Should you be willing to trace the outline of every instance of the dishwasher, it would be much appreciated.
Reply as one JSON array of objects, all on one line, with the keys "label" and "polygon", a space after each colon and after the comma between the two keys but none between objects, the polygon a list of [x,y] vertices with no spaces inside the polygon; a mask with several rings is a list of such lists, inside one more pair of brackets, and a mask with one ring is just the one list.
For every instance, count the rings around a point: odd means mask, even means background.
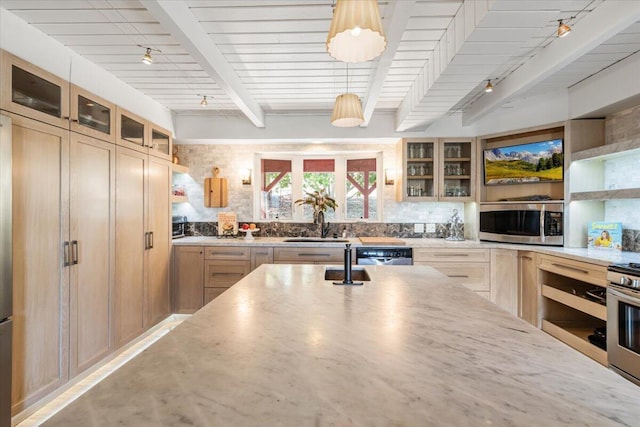
[{"label": "dishwasher", "polygon": [[368,247],[356,247],[356,265],[413,265],[412,248],[400,247]]}]

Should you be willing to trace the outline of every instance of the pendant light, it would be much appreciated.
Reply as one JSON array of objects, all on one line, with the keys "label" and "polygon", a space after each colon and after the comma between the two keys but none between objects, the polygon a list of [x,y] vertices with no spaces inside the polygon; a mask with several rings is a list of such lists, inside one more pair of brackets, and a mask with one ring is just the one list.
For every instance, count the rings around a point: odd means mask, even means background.
[{"label": "pendant light", "polygon": [[347,66],[347,92],[337,96],[335,102],[331,119],[331,125],[338,127],[353,127],[358,126],[364,122],[364,119],[360,100],[356,94],[349,93],[348,88],[348,63]]},{"label": "pendant light", "polygon": [[152,51],[161,52],[161,50],[157,49],[153,49],[153,48],[141,45],[136,45],[139,47],[146,49],[146,50],[141,60],[141,62],[147,65],[151,65],[153,63],[153,59],[151,53]]},{"label": "pendant light", "polygon": [[364,62],[374,59],[384,51],[387,43],[380,17],[377,0],[337,0],[326,44],[329,55],[338,60],[351,63]]},{"label": "pendant light", "polygon": [[563,19],[559,19],[558,22],[557,36],[560,38],[567,36],[572,30],[570,26],[564,23],[563,24]]}]

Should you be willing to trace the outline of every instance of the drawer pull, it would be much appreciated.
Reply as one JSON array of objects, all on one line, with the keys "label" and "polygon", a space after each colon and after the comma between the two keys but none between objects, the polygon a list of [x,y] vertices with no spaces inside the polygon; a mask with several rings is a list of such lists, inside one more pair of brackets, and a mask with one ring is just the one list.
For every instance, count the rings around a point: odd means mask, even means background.
[{"label": "drawer pull", "polygon": [[325,253],[299,253],[298,256],[311,256],[315,257],[320,256],[331,256],[331,254]]},{"label": "drawer pull", "polygon": [[435,253],[434,256],[437,257],[467,257],[470,255],[466,253],[449,253],[445,254],[439,253]]},{"label": "drawer pull", "polygon": [[562,268],[568,270],[578,272],[584,274],[589,274],[589,271],[582,269],[565,265],[562,264],[552,263],[552,266],[559,267],[557,268]]},{"label": "drawer pull", "polygon": [[458,275],[452,274],[454,275],[448,275],[448,277],[453,278],[469,278],[469,276],[467,275]]},{"label": "drawer pull", "polygon": [[529,256],[521,256],[522,259],[533,260],[533,258]]}]

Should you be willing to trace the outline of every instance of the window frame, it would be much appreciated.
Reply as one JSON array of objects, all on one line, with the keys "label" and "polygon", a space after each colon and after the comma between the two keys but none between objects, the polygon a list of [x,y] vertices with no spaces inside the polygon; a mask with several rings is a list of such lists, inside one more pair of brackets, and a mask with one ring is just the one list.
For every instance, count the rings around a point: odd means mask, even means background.
[{"label": "window frame", "polygon": [[[254,160],[254,170],[258,171],[260,179],[256,180],[261,182],[262,169],[261,164],[261,159],[286,160],[291,160],[292,196],[293,201],[304,198],[303,189],[303,159],[322,159],[331,158],[335,160],[335,198],[338,205],[334,221],[344,223],[367,222],[381,222],[383,217],[384,194],[383,161],[383,151],[335,152],[322,152],[292,153],[270,152],[256,153]],[[346,195],[347,173],[347,160],[365,159],[376,158],[376,188],[377,192],[376,209],[377,214],[376,218],[360,219],[346,219]],[[313,221],[303,218],[303,208],[294,204],[292,208],[292,219],[273,219],[261,218],[261,195],[262,189],[260,184],[254,186],[253,193],[253,216],[255,221],[270,221],[298,223],[309,223]]]}]

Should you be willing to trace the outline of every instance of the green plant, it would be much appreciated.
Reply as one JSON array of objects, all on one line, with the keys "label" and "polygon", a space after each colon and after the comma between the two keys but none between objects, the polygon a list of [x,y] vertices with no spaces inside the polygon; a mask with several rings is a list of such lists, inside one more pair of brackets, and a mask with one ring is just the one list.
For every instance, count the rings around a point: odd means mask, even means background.
[{"label": "green plant", "polygon": [[324,212],[328,209],[334,209],[338,206],[335,200],[326,193],[325,189],[322,189],[311,192],[305,192],[306,197],[299,199],[294,202],[297,205],[308,205],[312,207],[314,212],[313,215],[315,220],[317,217],[319,212]]}]

